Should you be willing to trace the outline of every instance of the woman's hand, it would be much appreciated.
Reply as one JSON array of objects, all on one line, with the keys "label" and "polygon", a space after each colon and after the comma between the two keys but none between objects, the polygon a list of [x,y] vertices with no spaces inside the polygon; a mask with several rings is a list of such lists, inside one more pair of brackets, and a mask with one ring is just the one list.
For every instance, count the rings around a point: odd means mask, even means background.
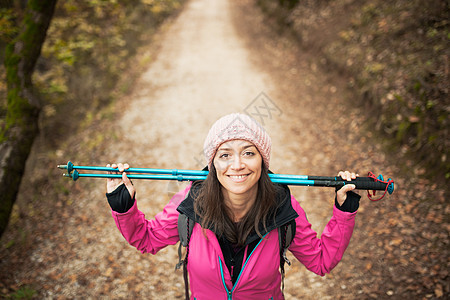
[{"label": "woman's hand", "polygon": [[[347,198],[347,192],[354,190],[357,187],[353,184],[346,184],[340,189],[336,192],[336,198],[338,203],[342,206],[342,205]],[[347,171],[340,171],[338,174],[343,180],[350,181],[353,179],[357,179],[355,178],[360,175]]]},{"label": "woman's hand", "polygon": [[[129,166],[127,163],[123,164],[121,163],[117,163],[119,164],[111,164],[113,165],[107,164],[106,168],[107,167],[111,167],[117,169],[118,169],[118,171],[122,173],[122,178],[107,178],[107,183],[106,187],[107,193],[110,193],[114,191],[118,187],[122,184],[124,184],[128,191],[132,199],[134,199],[136,191],[135,188],[130,180],[127,176],[125,170],[129,168]],[[108,172],[108,174],[113,174],[118,172]]]}]

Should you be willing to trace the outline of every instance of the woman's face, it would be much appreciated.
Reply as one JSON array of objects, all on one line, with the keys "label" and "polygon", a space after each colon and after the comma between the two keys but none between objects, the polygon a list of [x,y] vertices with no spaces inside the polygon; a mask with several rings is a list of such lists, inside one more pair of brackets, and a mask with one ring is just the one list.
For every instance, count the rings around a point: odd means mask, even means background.
[{"label": "woman's face", "polygon": [[224,143],[219,146],[213,161],[214,165],[216,169],[217,177],[222,186],[228,194],[228,196],[256,196],[258,187],[257,183],[260,178],[262,169],[262,157],[253,143],[243,140],[233,140]]}]

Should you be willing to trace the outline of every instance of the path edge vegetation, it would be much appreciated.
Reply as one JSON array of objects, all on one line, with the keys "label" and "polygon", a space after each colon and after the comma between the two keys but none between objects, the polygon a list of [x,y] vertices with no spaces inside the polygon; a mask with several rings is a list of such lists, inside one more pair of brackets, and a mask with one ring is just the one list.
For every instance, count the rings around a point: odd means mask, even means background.
[{"label": "path edge vegetation", "polygon": [[[111,107],[118,98],[126,94],[134,84],[143,67],[136,63],[148,64],[152,57],[143,55],[140,46],[150,46],[152,39],[162,25],[181,10],[184,0],[136,0],[122,1],[108,0],[102,1],[88,0],[78,1],[74,0],[60,1],[55,0],[39,1],[31,0],[24,4],[14,1],[5,1],[0,4],[0,59],[3,63],[0,67],[0,178],[2,189],[2,197],[0,203],[0,237],[7,228],[13,207],[17,197],[30,153],[36,145],[35,140],[37,136],[44,142],[47,160],[55,160],[57,149],[68,145],[68,141],[73,133],[87,132],[102,118],[113,118],[114,111]],[[30,188],[29,193],[39,193],[40,187]],[[74,150],[63,150],[67,153]],[[24,55],[20,51],[28,51]],[[52,6],[52,11],[46,6]],[[44,10],[45,15],[39,15]],[[59,189],[56,182],[55,189]],[[100,140],[105,140],[104,135]]]},{"label": "path edge vegetation", "polygon": [[381,141],[389,152],[398,157],[402,157],[407,170],[415,175],[424,177],[445,186],[450,180],[450,163],[449,114],[450,110],[449,85],[449,62],[450,50],[448,46],[450,37],[449,14],[450,10],[448,1],[433,1],[429,2],[417,0],[376,1],[298,0],[257,0],[257,4],[264,13],[267,19],[280,34],[290,34],[303,50],[319,53],[320,66],[333,76],[347,79],[347,89],[352,97],[348,104],[359,107],[366,117],[366,126],[372,130],[377,141]]}]

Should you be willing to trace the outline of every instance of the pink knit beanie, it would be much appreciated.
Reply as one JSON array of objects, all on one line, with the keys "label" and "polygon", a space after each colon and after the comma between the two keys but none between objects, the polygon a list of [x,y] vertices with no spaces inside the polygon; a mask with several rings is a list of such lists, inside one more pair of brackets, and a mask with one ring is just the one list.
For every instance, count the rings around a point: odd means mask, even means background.
[{"label": "pink knit beanie", "polygon": [[271,148],[271,139],[264,129],[256,120],[245,114],[235,113],[224,116],[215,122],[209,131],[204,143],[204,154],[208,164],[208,168],[211,169],[211,165],[218,148],[222,143],[232,140],[242,139],[250,142],[254,144],[263,158],[264,165],[269,169],[269,164]]}]

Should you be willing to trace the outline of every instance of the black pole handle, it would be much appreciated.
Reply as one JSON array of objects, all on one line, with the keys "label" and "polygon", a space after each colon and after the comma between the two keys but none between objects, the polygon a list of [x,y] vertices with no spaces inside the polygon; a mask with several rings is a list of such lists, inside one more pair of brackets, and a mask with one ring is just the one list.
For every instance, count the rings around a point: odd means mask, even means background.
[{"label": "black pole handle", "polygon": [[371,180],[361,180],[355,179],[357,180],[345,181],[336,181],[316,180],[314,181],[316,186],[320,186],[333,187],[339,189],[345,185],[352,184],[354,184],[358,190],[386,190],[388,186],[391,183],[386,183],[378,181],[374,181],[372,177]]},{"label": "black pole handle", "polygon": [[[338,176],[334,177],[320,176],[308,176],[308,180],[318,180],[339,181],[345,181],[342,177]],[[355,178],[357,179],[352,179],[352,181],[369,181],[373,182],[375,178],[371,177],[359,177],[359,176]]]}]

